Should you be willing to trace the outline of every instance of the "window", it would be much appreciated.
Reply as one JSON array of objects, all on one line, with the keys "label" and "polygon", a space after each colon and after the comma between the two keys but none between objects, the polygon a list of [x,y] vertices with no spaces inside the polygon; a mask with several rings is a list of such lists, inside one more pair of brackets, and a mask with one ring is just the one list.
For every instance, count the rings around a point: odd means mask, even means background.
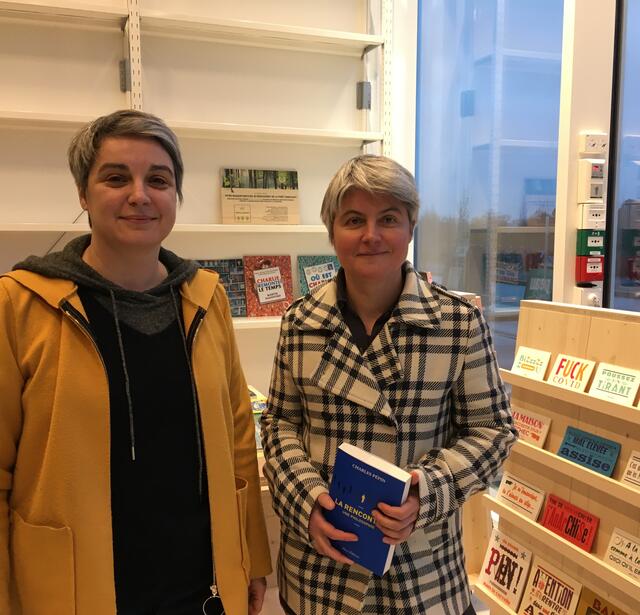
[{"label": "window", "polygon": [[501,365],[510,366],[513,359],[519,301],[524,298],[551,299],[563,5],[563,0],[422,0],[419,13],[418,116],[416,171],[421,200],[421,215],[416,238],[416,263],[421,270],[431,271],[435,280],[450,288],[481,294],[486,316],[490,319]]},{"label": "window", "polygon": [[611,235],[613,243],[610,253],[613,266],[610,270],[610,304],[613,308],[640,311],[640,107],[638,100],[640,85],[637,76],[640,69],[640,0],[627,0],[619,3],[622,13],[622,29],[619,43],[619,83],[616,140],[616,148],[613,197],[609,205],[613,210]]}]

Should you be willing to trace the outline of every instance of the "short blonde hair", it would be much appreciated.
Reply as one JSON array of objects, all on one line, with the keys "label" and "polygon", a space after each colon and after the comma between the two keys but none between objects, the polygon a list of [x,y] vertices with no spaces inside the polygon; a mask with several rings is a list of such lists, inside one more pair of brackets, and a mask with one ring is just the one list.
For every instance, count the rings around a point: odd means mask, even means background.
[{"label": "short blonde hair", "polygon": [[359,189],[374,194],[389,195],[401,202],[406,208],[412,229],[417,222],[419,210],[419,199],[414,177],[406,168],[388,157],[368,154],[364,154],[352,158],[341,166],[331,180],[324,195],[321,211],[321,218],[329,233],[329,238],[333,243],[333,227],[335,219],[339,211],[344,197],[350,190]]}]

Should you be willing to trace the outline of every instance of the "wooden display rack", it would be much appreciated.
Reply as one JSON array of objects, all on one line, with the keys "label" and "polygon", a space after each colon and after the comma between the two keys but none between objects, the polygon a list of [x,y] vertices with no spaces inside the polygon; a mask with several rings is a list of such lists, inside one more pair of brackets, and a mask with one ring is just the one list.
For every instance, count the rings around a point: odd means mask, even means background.
[{"label": "wooden display rack", "polygon": [[[466,547],[471,583],[477,578],[488,542],[489,511],[499,514],[499,527],[506,534],[631,615],[640,613],[640,583],[610,566],[603,559],[612,532],[616,527],[640,537],[640,492],[620,481],[632,450],[640,450],[640,409],[594,398],[586,394],[566,390],[551,384],[522,377],[505,370],[500,371],[505,382],[512,385],[512,406],[547,416],[552,420],[544,450],[520,441],[515,444],[504,469],[543,490],[561,497],[599,517],[600,523],[591,554],[584,551],[488,495],[474,496],[465,507]],[[551,351],[550,367],[560,353],[640,370],[640,314],[537,301],[521,301],[516,345]],[[621,451],[611,479],[556,456],[568,425],[621,443]],[[492,615],[514,615],[513,611],[498,603],[480,587],[475,586],[476,595],[489,606]],[[481,502],[485,515],[480,515]]]}]

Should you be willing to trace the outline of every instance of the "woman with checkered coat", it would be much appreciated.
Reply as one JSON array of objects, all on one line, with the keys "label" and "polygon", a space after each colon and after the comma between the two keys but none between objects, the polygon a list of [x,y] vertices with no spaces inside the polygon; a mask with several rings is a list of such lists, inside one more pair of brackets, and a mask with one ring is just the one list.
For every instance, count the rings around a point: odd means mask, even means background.
[{"label": "woman with checkered coat", "polygon": [[[472,615],[462,546],[460,508],[470,495],[485,488],[505,459],[516,436],[504,387],[499,375],[490,333],[481,312],[469,303],[422,279],[405,259],[418,214],[418,198],[413,177],[406,169],[384,156],[361,155],[343,164],[329,184],[320,213],[342,267],[335,279],[293,303],[284,315],[273,370],[267,411],[263,417],[264,471],[282,527],[278,572],[281,602],[288,615],[376,614],[403,615]],[[412,486],[406,503],[396,508],[380,503],[373,515],[388,544],[397,544],[391,568],[383,577],[374,576],[332,547],[330,539],[353,540],[358,537],[337,530],[325,520],[322,511],[335,506],[328,492],[336,450],[343,441],[354,444],[412,472]]]}]

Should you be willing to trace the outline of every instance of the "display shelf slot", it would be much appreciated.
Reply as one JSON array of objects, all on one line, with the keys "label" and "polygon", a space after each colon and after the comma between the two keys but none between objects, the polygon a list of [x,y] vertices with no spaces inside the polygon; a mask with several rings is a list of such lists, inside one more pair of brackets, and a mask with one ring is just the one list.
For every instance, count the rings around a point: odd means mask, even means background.
[{"label": "display shelf slot", "polygon": [[475,582],[473,585],[473,592],[484,604],[488,606],[491,615],[516,615],[516,612],[512,610],[498,601],[483,587],[477,583],[477,575],[472,575],[476,577]]},{"label": "display shelf slot", "polygon": [[143,34],[219,42],[227,44],[289,49],[343,55],[360,56],[369,48],[382,46],[384,40],[383,36],[297,26],[266,23],[244,20],[220,19],[169,14],[157,11],[143,10],[141,14],[141,29]]},{"label": "display shelf slot", "polygon": [[4,0],[0,0],[0,19],[13,19],[46,22],[65,23],[73,25],[96,26],[121,29],[128,16],[128,11],[126,4],[121,7],[92,5],[79,2],[67,3],[63,2],[49,3],[23,2],[15,2]]},{"label": "display shelf slot", "polygon": [[640,600],[640,585],[627,575],[610,566],[604,561],[592,554],[571,543],[540,524],[528,518],[492,497],[486,494],[482,497],[485,505],[507,521],[518,527],[529,536],[550,548],[562,557],[565,557],[574,562],[579,566],[611,586],[631,596],[637,596]]},{"label": "display shelf slot", "polygon": [[88,116],[27,112],[11,110],[4,110],[0,109],[0,128],[18,128],[20,129],[27,128],[57,130],[76,130],[96,117]]},{"label": "display shelf slot", "polygon": [[272,329],[280,327],[281,317],[277,316],[266,316],[262,317],[233,317],[233,323],[234,329],[238,330],[257,329]]},{"label": "display shelf slot", "polygon": [[519,439],[512,449],[512,454],[520,455],[539,464],[583,483],[600,491],[608,497],[612,497],[636,507],[640,507],[640,492],[625,483],[612,479],[567,460],[549,451],[542,449]]},{"label": "display shelf slot", "polygon": [[504,381],[514,386],[520,387],[533,392],[583,408],[635,424],[640,420],[640,410],[633,406],[624,405],[593,397],[585,393],[569,390],[549,382],[533,380],[505,369],[499,369]]},{"label": "display shelf slot", "polygon": [[381,141],[383,137],[383,132],[367,131],[322,129],[279,126],[189,121],[175,121],[167,120],[168,125],[181,137],[208,139],[274,142],[310,144],[351,147]]}]

